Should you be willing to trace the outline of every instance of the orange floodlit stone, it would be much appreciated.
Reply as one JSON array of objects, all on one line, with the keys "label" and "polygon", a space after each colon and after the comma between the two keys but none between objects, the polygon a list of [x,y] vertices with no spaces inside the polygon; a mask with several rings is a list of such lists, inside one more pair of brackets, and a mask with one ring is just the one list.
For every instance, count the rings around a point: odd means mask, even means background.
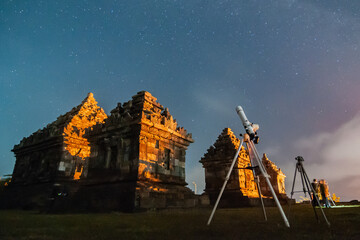
[{"label": "orange floodlit stone", "polygon": [[[92,93],[89,93],[88,95],[82,103],[79,110],[76,114],[71,120],[64,128],[63,136],[64,136],[65,149],[73,156],[79,157],[83,160],[90,156],[90,148],[89,143],[86,138],[82,137],[85,133],[85,129],[93,126],[99,123],[103,123],[107,116],[102,108],[97,105],[97,102],[94,98]],[[83,168],[83,166],[78,166],[78,168],[75,172],[74,177],[74,181],[80,178]]]}]

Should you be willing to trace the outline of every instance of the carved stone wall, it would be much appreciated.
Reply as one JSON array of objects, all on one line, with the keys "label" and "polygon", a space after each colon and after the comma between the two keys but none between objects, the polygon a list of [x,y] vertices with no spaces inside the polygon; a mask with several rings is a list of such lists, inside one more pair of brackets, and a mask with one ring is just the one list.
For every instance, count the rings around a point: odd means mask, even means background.
[{"label": "carved stone wall", "polygon": [[[220,191],[240,143],[240,139],[236,137],[230,128],[225,128],[219,136],[214,145],[210,147],[205,155],[200,161],[202,163],[205,170],[205,178],[206,186],[205,191],[209,196],[211,205],[214,204]],[[253,205],[258,203],[259,196],[257,186],[255,182],[252,170],[245,168],[251,165],[248,151],[242,146],[235,165],[220,202],[220,207],[234,207],[248,205]],[[277,192],[286,195],[284,187],[284,182],[285,176],[268,158],[262,160],[268,172],[272,178],[271,182]],[[270,197],[271,193],[265,188],[262,187],[266,185],[264,179],[260,179],[260,185],[262,192],[263,197]]]}]

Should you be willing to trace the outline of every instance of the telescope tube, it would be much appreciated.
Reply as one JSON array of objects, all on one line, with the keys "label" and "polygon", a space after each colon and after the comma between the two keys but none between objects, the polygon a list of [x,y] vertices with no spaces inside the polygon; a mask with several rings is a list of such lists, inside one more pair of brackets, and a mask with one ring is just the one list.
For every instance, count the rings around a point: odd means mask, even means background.
[{"label": "telescope tube", "polygon": [[256,135],[252,125],[247,118],[243,109],[241,106],[237,106],[236,109],[237,113],[239,116],[241,120],[246,132],[250,137],[251,141],[255,136]]}]

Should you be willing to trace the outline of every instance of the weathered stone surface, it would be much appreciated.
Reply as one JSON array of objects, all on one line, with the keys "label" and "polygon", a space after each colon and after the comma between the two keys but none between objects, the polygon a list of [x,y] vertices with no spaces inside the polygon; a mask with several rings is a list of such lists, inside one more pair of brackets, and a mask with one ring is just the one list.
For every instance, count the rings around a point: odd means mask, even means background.
[{"label": "weathered stone surface", "polygon": [[[205,155],[200,161],[205,169],[205,178],[206,186],[205,191],[209,196],[211,204],[214,204],[217,198],[226,176],[230,168],[233,159],[240,144],[240,140],[233,133],[230,128],[225,128],[219,136],[214,145],[210,147]],[[231,174],[219,205],[221,207],[236,207],[240,206],[253,205],[258,203],[259,196],[257,187],[253,175],[252,170],[245,168],[251,165],[248,150],[242,147],[238,156],[237,161]],[[264,154],[263,162],[268,172],[272,178],[271,182],[277,192],[277,194],[286,196],[284,185],[284,180],[285,176]],[[268,189],[264,180],[265,179],[260,179],[260,185],[263,197],[266,198],[271,197],[271,193]]]}]

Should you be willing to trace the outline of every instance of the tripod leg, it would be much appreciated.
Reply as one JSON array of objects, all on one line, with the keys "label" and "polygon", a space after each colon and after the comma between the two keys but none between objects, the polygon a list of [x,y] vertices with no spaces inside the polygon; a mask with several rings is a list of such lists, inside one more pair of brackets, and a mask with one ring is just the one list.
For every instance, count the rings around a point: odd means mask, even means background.
[{"label": "tripod leg", "polygon": [[329,191],[329,196],[330,202],[334,205],[332,206],[336,206],[336,205],[333,199],[332,198],[331,194]]},{"label": "tripod leg", "polygon": [[[310,183],[308,178],[306,177],[305,176],[303,165],[299,165],[299,168],[301,172],[300,172],[303,177],[303,178],[305,181],[306,186],[307,190],[308,193],[311,198],[311,191],[310,189],[311,183]],[[319,222],[319,218],[315,208],[315,204],[314,206],[313,201],[311,201],[311,202],[315,216],[317,221]],[[317,197],[316,196],[314,191],[312,191],[313,193],[313,198]],[[305,190],[305,186],[303,185],[304,190]]]},{"label": "tripod leg", "polygon": [[269,178],[269,176],[266,171],[265,167],[263,165],[256,148],[253,142],[251,141],[249,142],[250,146],[253,150],[256,161],[257,160],[259,168],[261,172],[264,176],[265,178]]},{"label": "tripod leg", "polygon": [[[302,170],[302,166],[298,165],[300,173],[302,185],[303,187],[303,191],[306,198],[306,189],[305,187],[306,183],[305,185],[306,182],[304,178],[303,172]],[[311,197],[310,193],[309,196],[310,197]]]},{"label": "tripod leg", "polygon": [[298,169],[298,165],[296,165],[294,176],[293,181],[292,187],[290,200],[289,203],[288,214],[288,218],[290,217],[291,203],[293,199],[294,189],[296,177]]},{"label": "tripod leg", "polygon": [[[326,217],[326,216],[322,208],[319,200],[317,196],[314,193],[314,197],[315,197],[320,209],[325,220],[328,226],[330,227],[330,223]],[[303,173],[305,178],[309,183],[310,181],[306,173],[304,167],[303,169],[303,165],[302,167]],[[315,193],[314,189],[312,187],[310,183],[311,191],[313,191]]]},{"label": "tripod leg", "polygon": [[257,177],[254,176],[254,178],[257,185],[258,191],[258,192],[260,199],[262,207],[264,218],[266,222],[267,220],[267,216],[263,200],[260,186],[259,176],[255,176]]},{"label": "tripod leg", "polygon": [[223,193],[227,183],[229,179],[232,172],[234,166],[236,162],[240,151],[244,141],[242,138],[238,149],[235,155],[229,170],[224,182],[224,183],[220,192],[217,199],[211,214],[207,223],[207,225],[210,225],[211,222],[214,214],[217,208],[219,202]]},{"label": "tripod leg", "polygon": [[271,192],[279,210],[284,221],[286,226],[289,227],[290,227],[290,225],[286,216],[276,195],[269,179],[269,176],[266,171],[259,156],[254,144],[251,140],[250,143],[250,145],[254,152],[259,165],[259,168],[261,172],[263,175],[264,176],[269,188],[270,188]]},{"label": "tripod leg", "polygon": [[[263,215],[266,222],[267,220],[267,216],[263,200],[260,185],[259,176],[256,175],[255,170],[253,167],[252,171],[254,179],[254,180],[256,183],[258,190],[259,197],[261,202],[263,213]],[[250,161],[252,168],[254,165],[252,159],[253,153],[250,147],[248,142],[247,141],[246,145],[249,152]]]}]

